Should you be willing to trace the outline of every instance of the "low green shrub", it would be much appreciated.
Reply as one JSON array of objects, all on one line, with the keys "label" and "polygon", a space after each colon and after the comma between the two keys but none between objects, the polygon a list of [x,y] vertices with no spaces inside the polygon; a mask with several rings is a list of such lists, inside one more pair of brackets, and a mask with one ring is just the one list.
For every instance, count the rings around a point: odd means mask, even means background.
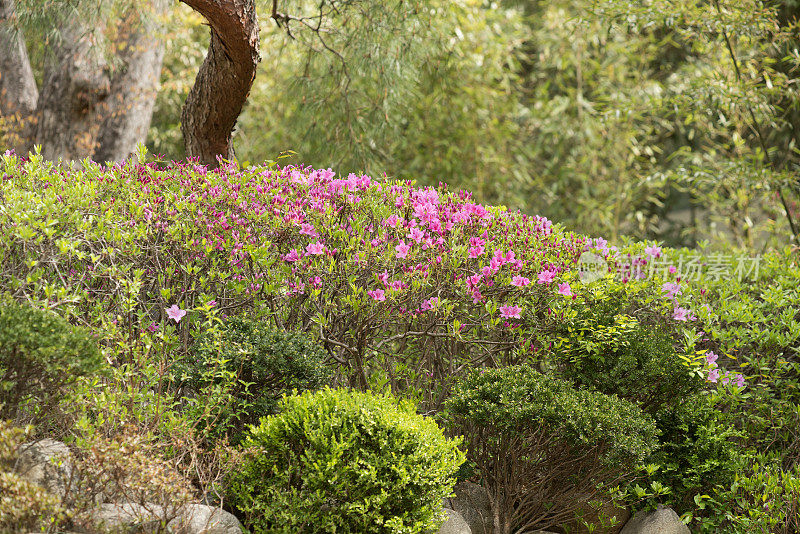
[{"label": "low green shrub", "polygon": [[[660,504],[669,505],[680,514],[689,514],[700,520],[713,511],[706,507],[700,508],[700,497],[704,495],[716,498],[729,490],[738,473],[738,466],[744,453],[739,447],[744,434],[736,428],[730,414],[721,411],[711,395],[697,395],[685,400],[683,404],[661,410],[655,416],[656,425],[660,432],[658,449],[647,458],[649,474],[629,488],[629,501],[635,502],[635,508]],[[652,492],[658,488],[661,492]]]},{"label": "low green shrub", "polygon": [[636,317],[635,312],[642,313],[644,307],[635,310],[635,298],[613,287],[613,282],[609,290],[590,292],[584,296],[585,301],[572,308],[572,317],[560,324],[553,348],[553,353],[560,377],[570,379],[580,386],[584,386],[634,402],[651,415],[668,406],[680,405],[682,401],[703,388],[703,380],[691,372],[676,350],[673,338],[666,326],[653,316]]},{"label": "low green shrub", "polygon": [[190,358],[175,365],[175,373],[182,384],[201,394],[213,390],[230,398],[231,402],[215,415],[218,433],[227,433],[231,441],[238,441],[247,425],[256,424],[260,418],[274,413],[282,392],[294,390],[302,391],[319,389],[330,375],[324,364],[327,355],[323,348],[314,342],[304,333],[290,332],[273,327],[267,323],[238,317],[229,317],[217,327],[205,330],[195,344]]},{"label": "low green shrub", "polygon": [[501,534],[556,526],[573,518],[578,506],[601,493],[601,488],[609,488],[633,476],[636,464],[644,459],[656,446],[656,429],[653,420],[632,403],[603,393],[575,388],[571,382],[550,377],[524,365],[476,371],[458,385],[447,402],[445,417],[452,431],[464,436],[469,459],[477,464],[481,482],[494,498],[495,530]]},{"label": "low green shrub", "polygon": [[456,472],[464,459],[455,441],[447,440],[434,421],[416,414],[410,404],[399,403],[391,397],[340,389],[327,389],[286,397],[281,401],[280,413],[263,419],[260,425],[252,428],[245,445],[257,451],[233,473],[228,483],[229,502],[241,511],[253,532],[290,533],[348,532],[353,533],[426,533],[436,529],[441,520],[441,500],[451,494]]},{"label": "low green shrub", "polygon": [[0,300],[0,417],[31,423],[39,423],[52,416],[52,411],[62,398],[69,385],[82,377],[98,372],[103,366],[102,356],[94,340],[82,329],[71,325],[60,317],[49,311],[18,303],[8,296],[2,296]]}]

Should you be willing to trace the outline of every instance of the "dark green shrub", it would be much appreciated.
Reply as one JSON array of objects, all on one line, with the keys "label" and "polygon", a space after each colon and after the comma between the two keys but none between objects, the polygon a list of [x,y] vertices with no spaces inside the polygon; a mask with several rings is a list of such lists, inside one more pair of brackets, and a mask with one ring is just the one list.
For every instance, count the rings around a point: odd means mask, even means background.
[{"label": "dark green shrub", "polygon": [[709,395],[698,395],[684,401],[682,405],[662,410],[655,415],[656,424],[661,433],[659,449],[648,458],[647,463],[659,468],[642,483],[649,487],[654,482],[668,488],[669,494],[657,496],[652,504],[668,504],[680,514],[691,512],[696,516],[704,515],[703,511],[697,509],[696,495],[718,495],[729,489],[737,476],[737,463],[742,453],[739,449],[739,440],[743,433],[735,428],[731,416],[720,411],[711,403]]},{"label": "dark green shrub", "polygon": [[655,446],[656,429],[653,420],[632,403],[611,395],[575,388],[571,382],[544,375],[528,366],[514,366],[505,368],[477,371],[457,385],[451,398],[446,403],[446,418],[452,431],[464,435],[469,459],[477,464],[481,482],[494,498],[495,530],[501,534],[552,527],[572,519],[578,506],[600,494],[599,486],[609,487],[627,479],[634,473],[636,464],[647,456]]},{"label": "dark green shrub", "polygon": [[267,323],[236,317],[226,319],[219,329],[208,331],[197,341],[191,359],[176,365],[176,373],[183,384],[203,395],[212,391],[229,396],[231,402],[216,417],[215,425],[220,432],[226,433],[234,441],[238,441],[247,425],[256,424],[261,417],[274,413],[279,399],[284,391],[296,390],[301,391],[319,389],[330,376],[324,365],[327,352],[303,333],[290,332],[272,327]]},{"label": "dark green shrub", "polygon": [[417,415],[410,405],[397,403],[394,398],[341,389],[326,389],[283,398],[280,414],[265,418],[258,427],[254,427],[245,445],[258,451],[232,475],[229,486],[229,501],[247,517],[246,521],[254,532],[307,533],[425,533],[435,530],[441,520],[441,501],[451,493],[457,471],[464,458],[455,441],[447,440],[433,420]]},{"label": "dark green shrub", "polygon": [[95,342],[83,329],[70,325],[67,321],[51,312],[15,302],[11,297],[0,297],[0,417],[38,423],[51,416],[53,408],[58,404],[69,385],[81,377],[97,372],[102,368],[103,361],[102,356]]},{"label": "dark green shrub", "polygon": [[674,341],[666,327],[648,317],[640,319],[623,311],[629,303],[624,300],[624,296],[613,294],[594,298],[579,308],[574,318],[564,323],[556,337],[553,350],[558,376],[572,380],[577,384],[633,401],[648,413],[653,414],[664,407],[680,404],[683,400],[703,388],[703,381],[690,371],[674,348]]}]

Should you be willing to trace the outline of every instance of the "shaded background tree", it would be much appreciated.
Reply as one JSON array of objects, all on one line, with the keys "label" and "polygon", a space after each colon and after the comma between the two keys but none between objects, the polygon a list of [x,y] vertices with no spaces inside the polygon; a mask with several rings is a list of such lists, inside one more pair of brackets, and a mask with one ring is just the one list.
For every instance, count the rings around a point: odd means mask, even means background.
[{"label": "shaded background tree", "polygon": [[[40,144],[43,155],[49,159],[79,159],[90,157],[101,160],[120,160],[128,156],[138,143],[146,138],[164,55],[156,23],[168,5],[165,0],[131,3],[122,3],[111,0],[99,2],[46,2],[1,0],[0,49],[4,58],[0,73],[0,110],[3,120],[2,133],[7,143],[23,153]],[[33,44],[29,56],[28,43]]]}]

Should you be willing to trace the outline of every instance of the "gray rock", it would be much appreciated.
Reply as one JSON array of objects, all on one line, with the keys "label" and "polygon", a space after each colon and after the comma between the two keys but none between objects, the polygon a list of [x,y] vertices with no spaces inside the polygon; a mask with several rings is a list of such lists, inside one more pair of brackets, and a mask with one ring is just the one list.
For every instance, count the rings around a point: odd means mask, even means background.
[{"label": "gray rock", "polygon": [[643,510],[634,515],[625,525],[620,534],[691,534],[689,528],[681,522],[679,516],[671,508],[659,506],[657,510],[649,512]]},{"label": "gray rock", "polygon": [[177,517],[168,524],[168,532],[175,534],[242,534],[243,531],[241,525],[236,517],[222,509],[200,504],[191,504],[182,508]]},{"label": "gray rock", "polygon": [[135,503],[107,503],[101,505],[92,515],[90,523],[93,529],[84,532],[104,532],[126,534],[156,534],[163,531],[163,526],[166,521],[164,515],[164,509],[160,506],[153,504],[142,505]]},{"label": "gray rock", "polygon": [[461,482],[454,488],[455,496],[445,501],[444,506],[457,512],[461,515],[468,525],[471,530],[472,534],[492,534],[493,528],[493,515],[488,495],[484,488],[477,484],[469,482]]},{"label": "gray rock", "polygon": [[18,475],[29,482],[36,484],[46,489],[54,495],[63,500],[72,482],[73,464],[70,450],[64,443],[47,438],[38,441],[22,445],[19,450],[18,459],[15,468]]},{"label": "gray rock", "polygon": [[447,515],[447,519],[440,528],[439,534],[472,534],[472,531],[467,523],[461,515],[461,514],[453,510],[445,508],[444,511]]}]

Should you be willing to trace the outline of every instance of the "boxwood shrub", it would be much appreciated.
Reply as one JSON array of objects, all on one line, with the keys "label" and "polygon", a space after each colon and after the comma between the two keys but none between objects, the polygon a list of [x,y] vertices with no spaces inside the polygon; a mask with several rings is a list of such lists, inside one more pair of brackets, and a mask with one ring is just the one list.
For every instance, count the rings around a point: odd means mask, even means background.
[{"label": "boxwood shrub", "polygon": [[253,427],[245,445],[256,451],[231,476],[228,488],[230,502],[241,511],[248,526],[256,533],[306,533],[331,532],[412,534],[435,531],[442,519],[441,501],[451,493],[455,474],[464,459],[454,440],[448,440],[433,420],[416,414],[410,405],[398,402],[393,398],[348,390],[327,388],[285,398],[281,401],[280,413],[263,419],[259,426]]},{"label": "boxwood shrub", "polygon": [[571,382],[542,374],[528,365],[476,371],[460,383],[446,404],[446,418],[452,431],[464,435],[469,460],[476,463],[481,483],[493,497],[495,529],[499,533],[521,532],[557,526],[573,518],[577,508],[597,495],[602,487],[610,487],[632,476],[636,465],[655,448],[656,429],[653,420],[632,403],[603,393],[575,388]]},{"label": "boxwood shrub", "polygon": [[102,356],[95,342],[85,330],[73,326],[53,312],[17,302],[6,294],[0,298],[0,417],[28,423],[41,423],[53,415],[52,410],[62,398],[67,387],[81,377],[97,372],[104,366]]}]

